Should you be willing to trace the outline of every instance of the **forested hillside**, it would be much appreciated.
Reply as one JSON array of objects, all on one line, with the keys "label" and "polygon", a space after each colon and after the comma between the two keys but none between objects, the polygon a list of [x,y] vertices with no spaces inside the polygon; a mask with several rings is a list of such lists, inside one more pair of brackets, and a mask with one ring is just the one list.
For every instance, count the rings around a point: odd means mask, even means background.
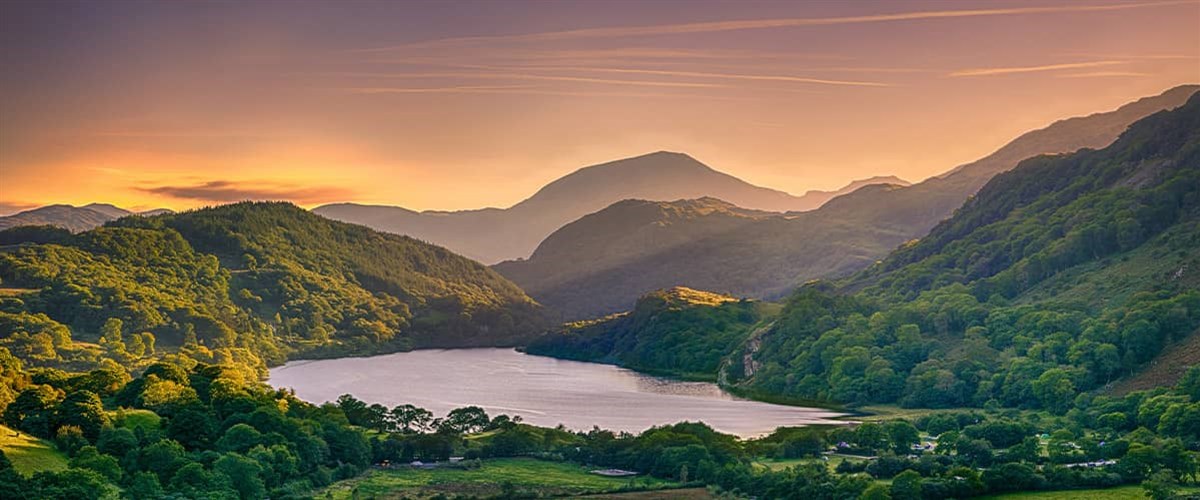
[{"label": "forested hillside", "polygon": [[290,357],[340,355],[393,351],[425,346],[510,345],[541,325],[539,307],[511,283],[486,267],[440,248],[408,238],[324,219],[292,205],[280,203],[241,203],[171,215],[126,218],[77,235],[49,227],[18,228],[0,233],[0,284],[0,343],[33,365],[86,368],[109,356],[136,364],[149,361],[157,352],[181,350],[205,362],[235,361],[262,368]]},{"label": "forested hillside", "polygon": [[678,287],[648,294],[640,299],[631,312],[602,319],[566,325],[563,331],[546,335],[529,344],[525,349],[530,353],[578,360],[615,363],[629,368],[703,378],[713,378],[724,358],[740,345],[754,326],[777,311],[776,305],[722,295]]},{"label": "forested hillside", "polygon": [[749,361],[730,367],[729,376],[744,385],[772,393],[857,403],[896,402],[910,406],[935,407],[1002,405],[1066,411],[1079,391],[1098,388],[1135,372],[1163,350],[1200,328],[1200,111],[1200,97],[1193,97],[1185,106],[1140,120],[1108,148],[1027,159],[1015,170],[997,176],[951,218],[938,225],[930,235],[893,253],[884,261],[840,283],[810,284],[791,296],[772,330],[761,337],[761,346],[748,346]]}]

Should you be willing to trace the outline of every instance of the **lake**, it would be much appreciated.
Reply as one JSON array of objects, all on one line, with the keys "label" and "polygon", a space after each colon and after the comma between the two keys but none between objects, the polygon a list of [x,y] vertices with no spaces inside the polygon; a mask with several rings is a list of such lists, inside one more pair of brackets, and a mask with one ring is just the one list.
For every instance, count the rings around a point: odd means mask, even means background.
[{"label": "lake", "polygon": [[561,424],[572,430],[587,430],[596,427],[637,433],[651,426],[686,421],[702,421],[720,431],[745,437],[767,434],[777,427],[840,422],[829,420],[841,414],[825,409],[778,405],[737,398],[711,383],[683,381],[647,375],[610,365],[571,361],[524,354],[512,349],[478,349],[424,350],[371,357],[294,361],[271,370],[269,381],[272,386],[293,388],[301,399],[318,404],[348,393],[363,401],[391,406],[408,403],[428,409],[440,417],[452,409],[471,405],[480,406],[493,416],[500,414],[520,415],[528,424],[551,427]]}]

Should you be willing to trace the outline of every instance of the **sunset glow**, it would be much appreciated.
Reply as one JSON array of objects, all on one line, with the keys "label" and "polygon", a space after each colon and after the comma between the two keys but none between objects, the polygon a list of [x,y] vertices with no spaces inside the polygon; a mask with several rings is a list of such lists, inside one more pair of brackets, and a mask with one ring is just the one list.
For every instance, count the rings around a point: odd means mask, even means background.
[{"label": "sunset glow", "polygon": [[647,2],[612,10],[606,2],[498,2],[260,3],[106,2],[6,4],[0,7],[3,113],[0,122],[0,214],[51,203],[107,202],[134,209],[186,208],[245,199],[287,199],[304,206],[343,201],[392,204],[415,209],[459,209],[516,204],[545,183],[583,166],[658,150],[681,151],[750,182],[799,194],[811,189],[835,189],[854,179],[892,174],[915,182],[983,156],[1022,133],[1064,117],[1104,111],[1179,84],[1200,82],[1200,2],[1044,2],[688,2]]}]

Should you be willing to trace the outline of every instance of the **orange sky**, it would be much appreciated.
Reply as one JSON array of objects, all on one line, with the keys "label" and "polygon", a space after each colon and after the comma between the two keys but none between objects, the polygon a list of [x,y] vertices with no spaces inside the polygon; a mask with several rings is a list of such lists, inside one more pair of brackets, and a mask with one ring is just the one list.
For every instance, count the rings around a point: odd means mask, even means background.
[{"label": "orange sky", "polygon": [[681,151],[747,181],[799,194],[810,189],[831,189],[871,175],[897,175],[914,182],[983,156],[1019,134],[1061,118],[1109,109],[1179,84],[1200,82],[1200,2],[1044,2],[688,2],[595,2],[149,3],[0,4],[0,196],[0,213],[50,203],[108,202],[131,208],[185,208],[240,199],[289,199],[306,206],[341,201],[393,204],[418,209],[454,209],[512,205],[549,181],[582,166],[657,150]]}]

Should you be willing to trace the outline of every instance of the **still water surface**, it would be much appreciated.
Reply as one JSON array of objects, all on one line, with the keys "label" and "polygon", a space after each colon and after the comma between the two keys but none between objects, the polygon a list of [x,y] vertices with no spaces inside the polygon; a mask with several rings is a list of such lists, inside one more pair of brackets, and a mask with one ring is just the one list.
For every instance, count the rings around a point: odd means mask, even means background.
[{"label": "still water surface", "polygon": [[508,349],[460,349],[452,350],[425,350],[363,358],[295,361],[271,370],[269,383],[277,387],[292,387],[300,398],[315,404],[333,400],[346,392],[368,403],[379,403],[389,407],[408,402],[443,416],[451,409],[472,405],[481,406],[491,414],[521,415],[527,423],[552,427],[561,423],[573,430],[586,430],[596,426],[607,429],[639,432],[651,426],[686,421],[703,421],[718,430],[746,437],[768,433],[779,426],[825,423],[840,414],[823,409],[777,405],[736,398],[710,383],[681,381],[646,375],[610,365],[570,361],[524,354]]}]

